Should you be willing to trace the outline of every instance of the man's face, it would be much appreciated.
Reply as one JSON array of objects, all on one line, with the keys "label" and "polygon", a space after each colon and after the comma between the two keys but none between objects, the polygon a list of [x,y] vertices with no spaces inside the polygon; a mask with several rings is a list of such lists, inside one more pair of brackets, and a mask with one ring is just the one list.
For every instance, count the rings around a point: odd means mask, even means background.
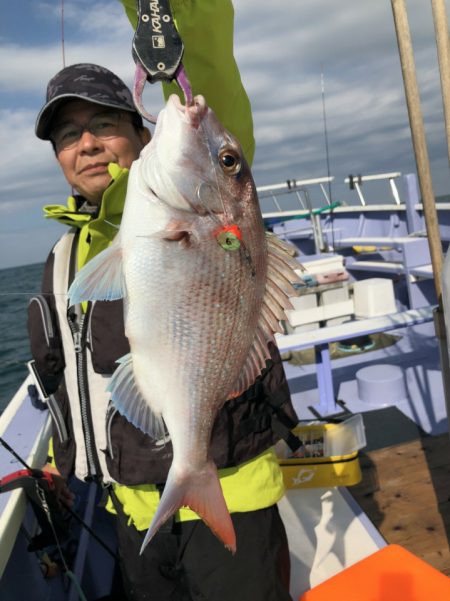
[{"label": "man's face", "polygon": [[[144,146],[150,139],[150,132],[146,129],[137,131],[131,122],[131,115],[125,111],[121,111],[121,118],[118,125],[117,135],[104,139],[98,138],[89,131],[84,129],[80,138],[72,148],[56,148],[57,159],[69,184],[92,204],[100,204],[103,193],[111,181],[107,167],[109,163],[114,162],[120,166],[129,168]],[[52,129],[55,130],[65,124],[71,124],[77,126],[87,126],[94,116],[107,113],[108,108],[83,100],[73,100],[64,104],[55,115]]]}]

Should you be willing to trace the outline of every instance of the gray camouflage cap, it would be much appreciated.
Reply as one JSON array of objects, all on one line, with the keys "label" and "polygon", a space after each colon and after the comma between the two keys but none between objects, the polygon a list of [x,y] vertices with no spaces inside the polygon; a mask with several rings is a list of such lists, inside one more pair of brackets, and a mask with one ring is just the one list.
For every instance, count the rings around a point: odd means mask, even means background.
[{"label": "gray camouflage cap", "polygon": [[53,117],[63,102],[75,98],[81,99],[101,105],[135,113],[140,117],[135,108],[130,90],[120,78],[106,68],[91,63],[82,63],[66,67],[56,74],[49,82],[47,88],[46,103],[38,114],[35,127],[35,133],[40,139],[49,140]]}]

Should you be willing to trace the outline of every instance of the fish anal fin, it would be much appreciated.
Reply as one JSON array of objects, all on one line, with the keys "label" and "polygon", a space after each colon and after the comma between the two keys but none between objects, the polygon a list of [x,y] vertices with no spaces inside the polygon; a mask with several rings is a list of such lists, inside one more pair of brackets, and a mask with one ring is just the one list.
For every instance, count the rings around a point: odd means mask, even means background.
[{"label": "fish anal fin", "polygon": [[117,235],[113,243],[106,249],[101,252],[88,262],[76,275],[68,291],[70,306],[85,301],[99,301],[106,300],[110,301],[119,299],[124,296],[124,285],[122,265],[122,252],[119,235]]},{"label": "fish anal fin", "polygon": [[160,414],[152,410],[140,391],[134,377],[132,357],[130,353],[118,360],[119,366],[112,376],[107,390],[111,393],[111,399],[113,404],[119,412],[122,415],[131,423],[153,439],[158,440],[165,437],[165,427],[164,422]]},{"label": "fish anal fin", "polygon": [[225,501],[215,465],[211,462],[207,462],[200,470],[185,471],[179,470],[173,464],[170,469],[165,487],[157,510],[146,534],[140,553],[142,552],[161,526],[181,507],[186,506],[195,511],[214,533],[234,555],[236,548],[236,537],[232,521]]}]

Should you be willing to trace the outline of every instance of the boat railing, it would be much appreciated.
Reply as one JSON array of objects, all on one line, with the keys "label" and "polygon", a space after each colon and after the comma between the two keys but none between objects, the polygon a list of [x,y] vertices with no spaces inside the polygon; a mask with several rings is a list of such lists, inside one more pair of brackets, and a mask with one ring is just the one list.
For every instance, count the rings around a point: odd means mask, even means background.
[{"label": "boat railing", "polygon": [[[260,203],[264,201],[267,208],[267,201],[272,201],[275,211],[263,210],[263,218],[267,219],[283,217],[287,218],[302,214],[320,213],[337,207],[340,203],[332,202],[330,192],[327,188],[335,178],[332,176],[308,179],[290,179],[282,183],[256,187]],[[355,190],[360,206],[365,207],[369,206],[361,185],[368,182],[388,182],[393,202],[392,207],[403,205],[396,180],[402,176],[401,172],[392,172],[387,173],[366,175],[350,175],[344,179],[344,183],[349,186],[350,190]],[[317,197],[317,189],[319,193],[319,198],[315,200],[316,208],[313,209],[310,197],[313,192]],[[292,199],[296,200],[296,206],[293,207]]]},{"label": "boat railing", "polygon": [[350,175],[343,181],[352,189],[356,190],[360,202],[362,206],[367,206],[367,203],[362,191],[361,185],[366,182],[373,181],[388,180],[390,185],[392,195],[396,204],[400,206],[401,201],[395,180],[401,176],[401,172],[394,172],[390,173],[369,175],[358,175],[356,176]]},{"label": "boat railing", "polygon": [[334,180],[334,177],[321,177],[323,178],[302,179],[304,180],[289,179],[283,183],[257,187],[257,191],[260,202],[265,199],[271,199],[276,209],[276,213],[284,213],[285,209],[282,205],[285,201],[279,199],[280,196],[287,195],[291,198],[296,197],[298,204],[298,209],[305,211],[311,211],[311,206],[309,190],[312,187],[319,188],[322,196],[325,202],[325,206],[331,206],[331,201],[329,195],[326,190],[325,185]]}]

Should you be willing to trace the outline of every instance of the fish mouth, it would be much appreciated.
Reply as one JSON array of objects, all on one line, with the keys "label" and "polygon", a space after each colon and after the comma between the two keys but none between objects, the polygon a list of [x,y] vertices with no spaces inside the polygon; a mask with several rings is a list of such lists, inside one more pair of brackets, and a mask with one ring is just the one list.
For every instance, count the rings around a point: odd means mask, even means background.
[{"label": "fish mouth", "polygon": [[[146,164],[148,159],[148,175],[144,177],[145,184],[151,195],[167,206],[196,214],[201,216],[222,211],[220,207],[215,207],[214,196],[219,194],[215,189],[214,184],[209,182],[211,173],[204,176],[206,158],[203,162],[197,156],[193,157],[194,149],[200,149],[200,154],[210,156],[210,151],[204,147],[207,143],[207,134],[203,135],[203,122],[211,113],[203,96],[199,95],[194,97],[192,104],[184,105],[177,94],[171,94],[159,118],[152,141],[148,146],[148,151],[144,157]],[[179,175],[186,172],[188,176]]]},{"label": "fish mouth", "polygon": [[169,98],[169,102],[179,113],[183,115],[185,121],[189,123],[193,128],[197,129],[204,118],[208,111],[208,107],[205,99],[202,95],[198,95],[193,98],[192,104],[188,105],[183,105],[178,95],[172,94]]}]

